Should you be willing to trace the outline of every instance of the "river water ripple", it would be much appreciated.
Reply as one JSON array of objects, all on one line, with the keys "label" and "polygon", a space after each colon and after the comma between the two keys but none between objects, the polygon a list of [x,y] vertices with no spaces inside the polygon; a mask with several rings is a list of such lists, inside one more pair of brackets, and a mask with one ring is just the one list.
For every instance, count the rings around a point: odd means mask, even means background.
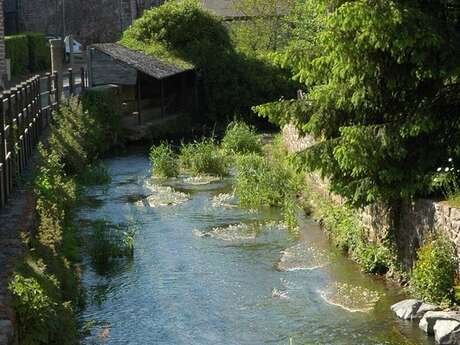
[{"label": "river water ripple", "polygon": [[151,180],[147,155],[132,154],[106,160],[112,179],[111,185],[88,189],[86,193],[91,202],[79,210],[83,233],[88,220],[106,219],[113,223],[134,223],[137,228],[134,258],[130,260],[118,260],[104,273],[94,271],[89,259],[84,257],[82,281],[88,295],[86,308],[80,312],[81,327],[87,331],[82,344],[171,345],[224,345],[301,344],[366,345],[433,344],[413,324],[396,320],[389,310],[391,304],[404,297],[399,289],[361,273],[358,267],[331,247],[316,223],[308,219],[303,222],[299,236],[291,237],[282,224],[277,210],[251,211],[235,207],[230,180],[206,183],[184,178],[163,182]]}]

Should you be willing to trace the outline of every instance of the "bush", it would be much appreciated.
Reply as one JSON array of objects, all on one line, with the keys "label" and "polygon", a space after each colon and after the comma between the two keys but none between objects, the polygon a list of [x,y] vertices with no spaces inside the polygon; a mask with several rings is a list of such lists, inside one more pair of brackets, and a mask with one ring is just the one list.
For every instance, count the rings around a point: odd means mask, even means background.
[{"label": "bush", "polygon": [[272,165],[268,159],[255,153],[237,157],[236,166],[237,170],[235,188],[235,193],[239,198],[242,205],[248,207],[255,208],[263,206],[282,206],[286,197],[293,189],[291,182],[291,175],[288,170],[283,168],[282,164],[276,164]]},{"label": "bush", "polygon": [[105,152],[115,145],[119,144],[121,128],[121,104],[114,90],[107,87],[101,87],[97,88],[94,88],[85,92],[81,100],[84,113],[90,114],[90,116],[95,122],[96,128],[90,131],[87,139],[89,148],[90,146],[94,152],[101,154]]},{"label": "bush", "polygon": [[203,175],[224,176],[228,175],[228,159],[226,155],[215,143],[214,139],[203,139],[200,141],[191,143],[182,146],[180,154],[181,166],[195,176]]},{"label": "bush", "polygon": [[280,69],[267,62],[253,57],[238,53],[232,42],[227,29],[221,19],[202,8],[199,2],[195,0],[183,0],[181,1],[169,1],[161,6],[144,11],[143,16],[135,21],[132,26],[126,30],[120,43],[132,49],[143,51],[169,63],[182,67],[195,66],[200,72],[201,100],[202,110],[209,119],[216,120],[222,120],[237,113],[244,115],[248,114],[251,106],[295,93],[295,89],[284,75]]},{"label": "bush", "polygon": [[258,153],[262,153],[262,144],[259,136],[252,127],[243,122],[238,122],[236,121],[229,124],[226,131],[225,135],[222,141],[222,148],[226,151],[230,153],[237,154]]},{"label": "bush", "polygon": [[11,62],[11,71],[12,75],[17,76],[27,74],[29,67],[30,63],[29,42],[28,37],[23,34],[18,35],[10,36],[5,37],[5,42],[6,56]]},{"label": "bush", "polygon": [[175,177],[179,175],[179,164],[177,156],[169,145],[165,143],[163,143],[157,146],[153,146],[150,151],[150,159],[152,166],[152,174],[155,176],[168,178],[169,177]]},{"label": "bush", "polygon": [[50,68],[51,64],[51,60],[50,47],[48,41],[44,35],[40,33],[27,33],[26,35],[28,40],[29,52],[29,68],[30,72],[39,72]]},{"label": "bush", "polygon": [[428,239],[424,245],[417,251],[417,260],[413,268],[410,278],[410,287],[412,291],[417,297],[429,302],[439,304],[451,304],[454,298],[454,282],[457,262],[453,245],[448,239],[439,235]]}]

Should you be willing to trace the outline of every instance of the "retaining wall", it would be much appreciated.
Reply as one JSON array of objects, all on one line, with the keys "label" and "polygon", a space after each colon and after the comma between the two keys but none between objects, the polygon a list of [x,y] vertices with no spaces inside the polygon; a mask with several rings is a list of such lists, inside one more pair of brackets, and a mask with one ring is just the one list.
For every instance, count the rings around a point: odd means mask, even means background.
[{"label": "retaining wall", "polygon": [[[460,259],[460,209],[450,207],[446,202],[424,199],[419,199],[403,203],[396,208],[390,209],[382,205],[374,204],[358,211],[357,214],[368,231],[368,238],[374,241],[383,238],[390,230],[394,236],[400,262],[406,271],[410,270],[416,258],[416,252],[426,235],[433,232],[445,233],[454,243]],[[288,125],[283,130],[283,137],[284,143],[289,152],[298,152],[314,144],[314,140],[310,136],[300,137],[294,126]],[[316,174],[310,174],[308,178],[311,186],[314,191],[328,197],[338,203],[344,202],[341,198],[328,192],[328,183]]]}]

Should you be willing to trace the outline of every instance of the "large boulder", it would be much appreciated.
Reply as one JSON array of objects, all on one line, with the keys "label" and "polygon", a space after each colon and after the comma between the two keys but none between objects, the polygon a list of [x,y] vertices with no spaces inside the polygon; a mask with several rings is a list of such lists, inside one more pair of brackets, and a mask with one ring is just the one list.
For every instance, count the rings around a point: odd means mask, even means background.
[{"label": "large boulder", "polygon": [[460,344],[460,322],[453,320],[437,320],[434,326],[434,331],[436,343],[442,345],[456,345]]},{"label": "large boulder", "polygon": [[408,299],[397,303],[391,306],[391,310],[400,318],[406,320],[413,319],[417,313],[418,309],[422,305],[422,301],[414,299]]},{"label": "large boulder", "polygon": [[455,321],[460,322],[460,312],[452,311],[427,311],[419,323],[419,327],[429,335],[434,335],[434,327],[437,322],[442,320],[445,321]]},{"label": "large boulder", "polygon": [[432,311],[438,311],[442,310],[440,307],[435,305],[426,303],[422,303],[420,306],[412,319],[421,319],[427,312]]}]

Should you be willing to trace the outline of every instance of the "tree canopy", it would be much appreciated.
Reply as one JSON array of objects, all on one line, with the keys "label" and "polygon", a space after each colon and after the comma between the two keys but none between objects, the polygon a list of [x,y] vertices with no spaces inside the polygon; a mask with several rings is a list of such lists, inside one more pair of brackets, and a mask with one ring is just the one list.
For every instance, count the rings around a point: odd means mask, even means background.
[{"label": "tree canopy", "polygon": [[274,61],[290,69],[294,78],[304,85],[305,97],[266,104],[255,108],[256,112],[280,125],[292,123],[303,133],[309,133],[318,141],[305,151],[303,156],[308,170],[316,170],[329,179],[332,191],[342,195],[353,205],[362,206],[379,200],[390,201],[422,195],[430,192],[436,168],[450,157],[458,160],[460,152],[459,77],[459,7],[455,1],[390,0],[357,0],[353,1],[307,0],[299,4],[291,17],[293,36],[287,48],[281,53],[274,55]]}]

